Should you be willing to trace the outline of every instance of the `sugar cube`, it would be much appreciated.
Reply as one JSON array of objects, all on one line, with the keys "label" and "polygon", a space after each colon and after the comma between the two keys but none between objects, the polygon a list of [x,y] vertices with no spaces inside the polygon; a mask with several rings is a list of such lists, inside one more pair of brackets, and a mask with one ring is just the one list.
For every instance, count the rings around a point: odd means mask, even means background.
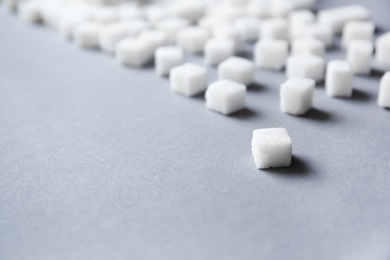
[{"label": "sugar cube", "polygon": [[343,48],[347,48],[352,40],[361,40],[372,41],[375,27],[373,22],[367,21],[352,21],[345,24],[343,29],[342,36],[342,46]]},{"label": "sugar cube", "polygon": [[205,59],[207,63],[212,65],[216,65],[222,62],[228,58],[234,55],[235,50],[234,46],[234,42],[232,39],[228,38],[212,38],[207,41],[205,47],[204,51]]},{"label": "sugar cube", "polygon": [[189,27],[182,29],[179,33],[178,31],[177,40],[178,45],[184,49],[184,50],[195,53],[199,53],[203,52],[205,44],[209,37],[209,33],[206,29],[199,27],[191,26],[193,27]]},{"label": "sugar cube", "polygon": [[132,19],[124,21],[121,22],[126,29],[127,31],[127,35],[130,37],[136,37],[144,31],[148,29],[149,29],[150,26],[148,22],[143,19]]},{"label": "sugar cube", "polygon": [[324,24],[319,24],[316,23],[312,24],[305,24],[301,29],[300,36],[303,37],[308,37],[315,38],[321,41],[328,47],[332,45],[333,43],[334,37],[334,33],[331,26]]},{"label": "sugar cube", "polygon": [[105,25],[100,29],[99,36],[99,45],[101,49],[107,52],[112,53],[115,51],[115,47],[118,42],[123,39],[127,36],[127,32],[125,27],[122,24],[118,23],[112,23],[110,24]]},{"label": "sugar cube", "polygon": [[77,26],[88,21],[88,17],[80,15],[67,15],[63,17],[61,17],[61,18],[58,25],[58,30],[59,34],[65,38],[72,38],[73,36],[73,32]]},{"label": "sugar cube", "polygon": [[157,74],[161,76],[166,75],[168,75],[171,69],[175,67],[180,65],[183,61],[184,54],[182,49],[176,46],[161,46],[163,47],[158,47],[155,52],[155,66]]},{"label": "sugar cube", "polygon": [[375,57],[377,62],[381,65],[390,65],[390,32],[388,32],[378,37],[376,43],[376,50]]},{"label": "sugar cube", "polygon": [[218,69],[219,79],[229,79],[245,85],[249,85],[253,83],[255,70],[253,62],[249,60],[242,58],[233,56],[219,64]]},{"label": "sugar cube", "polygon": [[209,85],[206,91],[205,97],[206,101],[206,106],[212,110],[216,111],[225,115],[233,113],[245,107],[246,86],[227,79],[223,79]]},{"label": "sugar cube", "polygon": [[242,39],[240,34],[238,30],[233,26],[229,24],[220,24],[215,26],[214,25],[212,32],[212,36],[215,38],[224,38],[224,39],[228,38],[233,40],[234,41],[234,45],[235,51],[238,51],[242,42]]},{"label": "sugar cube", "polygon": [[256,44],[254,50],[254,55],[255,63],[258,67],[277,70],[281,70],[285,65],[288,54],[288,45],[287,41],[274,39],[265,39],[263,40],[259,40]]},{"label": "sugar cube", "polygon": [[302,29],[303,29],[305,25],[312,24],[315,22],[315,16],[313,12],[309,10],[305,9],[301,9],[303,10],[298,10],[294,11],[290,14],[288,18],[289,26],[289,34],[292,39],[293,39],[302,34]]},{"label": "sugar cube", "polygon": [[337,60],[333,60],[328,63],[327,67],[325,87],[327,95],[334,97],[348,97],[352,96],[352,90],[353,92],[352,83],[353,76],[351,68],[347,61]]},{"label": "sugar cube", "polygon": [[358,74],[366,75],[370,74],[371,68],[371,64],[373,52],[373,45],[371,41],[361,40],[352,40],[349,44],[349,46],[347,52],[347,60],[349,63],[351,67],[353,73]]},{"label": "sugar cube", "polygon": [[318,82],[324,79],[325,63],[324,59],[320,57],[310,53],[302,53],[297,55],[291,56],[287,59],[286,69],[287,77],[289,78],[296,77],[300,77],[309,78],[314,80]]},{"label": "sugar cube", "polygon": [[390,108],[390,72],[386,72],[382,77],[380,83],[379,91],[378,96],[378,105],[382,107]]},{"label": "sugar cube", "polygon": [[75,27],[74,31],[73,32],[73,38],[76,43],[77,44],[82,47],[89,48],[95,48],[99,46],[99,33],[101,26],[100,24],[89,22],[84,22]]},{"label": "sugar cube", "polygon": [[251,17],[242,17],[244,18],[239,18],[235,20],[234,25],[240,35],[240,38],[244,40],[245,41],[253,41],[257,39],[258,37],[260,26],[260,22],[257,18]]},{"label": "sugar cube", "polygon": [[306,78],[291,78],[281,85],[280,92],[280,105],[282,112],[294,115],[302,115],[308,112],[312,108],[312,104],[315,82],[314,80]]},{"label": "sugar cube", "polygon": [[172,90],[182,94],[186,96],[193,96],[202,92],[207,89],[207,70],[203,67],[196,64],[191,63],[188,63],[175,67],[170,70],[170,85]]},{"label": "sugar cube", "polygon": [[305,37],[301,38],[295,39],[292,42],[292,46],[291,51],[292,55],[296,55],[301,53],[308,52],[318,56],[323,56],[325,52],[325,44],[321,41],[315,38],[309,37]]},{"label": "sugar cube", "polygon": [[115,51],[117,61],[125,65],[140,67],[144,65],[152,59],[154,50],[154,46],[149,42],[143,39],[126,38],[118,42],[116,46]]},{"label": "sugar cube", "polygon": [[143,39],[149,42],[153,45],[155,49],[161,46],[167,45],[168,43],[168,37],[167,33],[163,31],[153,30],[147,30],[140,33],[139,38]]},{"label": "sugar cube", "polygon": [[257,129],[253,131],[252,144],[251,143],[252,153],[256,167],[260,169],[270,168],[277,167],[287,167],[291,165],[292,153],[292,141],[286,129],[284,128],[266,128],[262,129]]},{"label": "sugar cube", "polygon": [[186,20],[182,18],[174,17],[168,17],[170,18],[165,18],[159,21],[156,25],[156,29],[161,30],[167,33],[169,43],[176,43],[177,39],[177,35],[180,30],[189,26],[189,22]]},{"label": "sugar cube", "polygon": [[288,37],[288,27],[287,20],[283,18],[271,18],[273,19],[264,20],[261,24],[260,29],[260,33],[259,38],[262,39],[277,39],[286,40]]}]

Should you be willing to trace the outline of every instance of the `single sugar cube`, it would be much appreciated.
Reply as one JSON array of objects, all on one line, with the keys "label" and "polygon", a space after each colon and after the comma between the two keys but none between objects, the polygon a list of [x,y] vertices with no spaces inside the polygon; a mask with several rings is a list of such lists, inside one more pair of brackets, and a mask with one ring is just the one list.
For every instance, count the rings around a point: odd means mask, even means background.
[{"label": "single sugar cube", "polygon": [[379,91],[378,96],[378,105],[382,107],[385,107],[390,108],[390,72],[386,72],[382,77],[380,83]]},{"label": "single sugar cube", "polygon": [[306,78],[291,78],[281,85],[280,92],[280,105],[282,112],[294,115],[302,115],[308,112],[312,107],[313,96],[315,84],[314,80]]},{"label": "single sugar cube", "polygon": [[388,32],[378,37],[376,43],[376,52],[375,57],[377,62],[381,65],[390,65],[390,32]]},{"label": "single sugar cube", "polygon": [[222,62],[228,58],[234,55],[235,49],[235,47],[233,39],[227,38],[212,38],[207,41],[205,46],[204,53],[205,59],[208,64],[212,65],[216,65]]},{"label": "single sugar cube", "polygon": [[195,53],[199,53],[203,52],[205,44],[209,37],[209,32],[205,29],[200,27],[196,27],[195,26],[191,27],[188,27],[183,29],[178,33],[177,37],[177,41],[178,45],[184,49],[184,50]]},{"label": "single sugar cube", "polygon": [[310,53],[303,53],[297,55],[291,56],[287,59],[286,70],[287,76],[288,78],[297,77],[309,78],[314,80],[318,82],[324,79],[325,67],[325,62],[323,58]]},{"label": "single sugar cube", "polygon": [[327,95],[334,97],[348,97],[352,96],[352,90],[353,92],[352,83],[353,76],[351,68],[347,61],[338,60],[334,60],[329,62],[327,66],[326,79],[325,86]]},{"label": "single sugar cube", "polygon": [[184,55],[183,51],[180,47],[172,46],[161,46],[163,47],[158,47],[155,52],[155,63],[156,73],[161,76],[168,75],[171,69],[182,64]]},{"label": "single sugar cube", "polygon": [[168,11],[172,16],[184,18],[192,23],[194,23],[200,19],[203,15],[204,11],[204,3],[202,3],[202,1],[193,0],[189,0],[191,1],[176,1],[175,3],[168,6],[169,11]]},{"label": "single sugar cube", "polygon": [[349,45],[347,52],[347,60],[349,63],[351,67],[353,73],[358,74],[366,75],[370,74],[371,68],[371,64],[373,53],[373,45],[371,41],[361,40],[352,40]]},{"label": "single sugar cube", "polygon": [[170,70],[170,85],[172,90],[182,94],[186,96],[193,96],[202,92],[207,89],[207,70],[203,67],[196,64],[191,63],[187,63],[176,67]]},{"label": "single sugar cube", "polygon": [[266,128],[262,129],[257,129],[253,131],[252,144],[251,143],[252,153],[253,157],[257,168],[261,169],[279,167],[287,167],[291,165],[292,153],[292,141],[286,129],[284,128]]},{"label": "single sugar cube", "polygon": [[332,45],[333,43],[334,37],[334,33],[331,26],[319,24],[305,24],[301,29],[301,36],[304,37],[304,36],[309,37],[315,38],[321,41],[328,47]]},{"label": "single sugar cube", "polygon": [[225,115],[233,113],[244,108],[245,104],[246,86],[227,79],[223,79],[209,85],[206,91],[205,97],[206,101],[206,106],[212,110],[216,111]]},{"label": "single sugar cube", "polygon": [[73,33],[73,38],[77,45],[78,45],[85,48],[95,48],[99,46],[99,34],[101,26],[100,24],[89,22],[79,24],[74,30]]},{"label": "single sugar cube", "polygon": [[240,48],[242,41],[242,40],[241,36],[239,32],[233,25],[228,24],[224,23],[226,24],[219,24],[213,27],[212,34],[213,37],[216,38],[228,38],[233,40],[234,42],[235,51],[238,51]]},{"label": "single sugar cube", "polygon": [[118,42],[116,46],[115,51],[117,61],[122,64],[131,66],[140,67],[144,65],[152,59],[154,50],[154,46],[149,42],[145,40],[141,39],[126,38]]},{"label": "single sugar cube", "polygon": [[105,25],[100,29],[99,36],[99,45],[101,49],[105,51],[110,53],[114,53],[116,44],[121,40],[127,37],[127,33],[126,29],[122,24],[118,23],[113,23],[111,24]]},{"label": "single sugar cube", "polygon": [[253,62],[249,60],[242,58],[233,56],[219,64],[218,69],[219,79],[229,79],[234,81],[248,86],[253,83],[255,70]]},{"label": "single sugar cube", "polygon": [[294,39],[295,38],[301,34],[301,31],[304,26],[308,24],[313,24],[315,21],[315,17],[314,13],[310,10],[304,9],[300,10],[298,10],[291,12],[288,18],[289,26],[289,32],[290,38]]},{"label": "single sugar cube", "polygon": [[318,56],[323,56],[325,52],[325,44],[321,41],[315,38],[309,37],[304,37],[302,38],[294,39],[292,42],[292,46],[291,51],[292,55],[296,55],[299,54],[306,52],[311,53]]},{"label": "single sugar cube", "polygon": [[347,49],[349,45],[352,40],[361,40],[372,41],[374,33],[375,26],[373,22],[367,21],[352,21],[345,24],[343,29],[342,36],[342,47]]},{"label": "single sugar cube", "polygon": [[234,23],[235,28],[237,29],[239,33],[241,38],[245,41],[253,41],[257,40],[259,32],[260,24],[260,23],[259,19],[252,17],[244,17],[242,18],[237,18]]},{"label": "single sugar cube", "polygon": [[277,39],[286,40],[288,37],[288,24],[286,19],[282,18],[271,18],[273,19],[269,19],[262,22],[260,28],[260,33],[259,38],[262,39]]},{"label": "single sugar cube", "polygon": [[256,43],[254,50],[255,64],[260,67],[269,69],[280,70],[285,66],[286,60],[288,56],[288,45],[287,41],[274,39],[266,39],[260,40]]},{"label": "single sugar cube", "polygon": [[160,21],[156,24],[156,29],[161,30],[167,33],[169,43],[176,43],[177,39],[177,35],[180,30],[189,26],[189,22],[186,20],[182,18],[176,17],[168,17],[170,18],[165,18]]},{"label": "single sugar cube", "polygon": [[153,45],[155,49],[161,46],[167,45],[168,43],[168,37],[167,33],[163,31],[153,30],[147,30],[142,32],[141,32],[139,36],[140,39],[143,39],[149,42]]}]

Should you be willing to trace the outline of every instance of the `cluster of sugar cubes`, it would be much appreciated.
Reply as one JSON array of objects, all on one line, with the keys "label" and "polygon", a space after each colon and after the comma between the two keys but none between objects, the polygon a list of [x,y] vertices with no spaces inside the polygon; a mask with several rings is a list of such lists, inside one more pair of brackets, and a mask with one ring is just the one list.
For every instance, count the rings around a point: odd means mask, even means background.
[{"label": "cluster of sugar cubes", "polygon": [[[104,51],[113,54],[119,63],[133,67],[141,67],[153,61],[157,75],[169,77],[171,90],[188,97],[205,93],[206,108],[222,114],[228,115],[245,108],[247,90],[255,81],[256,69],[281,71],[285,70],[287,80],[280,87],[280,108],[282,112],[296,116],[303,116],[312,109],[315,85],[324,82],[326,94],[331,97],[351,97],[353,93],[353,78],[355,74],[370,75],[372,60],[384,67],[390,65],[390,31],[380,36],[373,44],[375,25],[371,20],[371,11],[365,7],[355,4],[319,10],[316,15],[312,10],[316,0],[274,0],[270,1],[250,0],[236,0],[172,1],[140,3],[117,1],[119,4],[113,6],[103,5],[111,0],[93,0],[101,4],[84,4],[92,0],[3,0],[8,7],[16,9],[24,20],[32,23],[41,22],[57,30],[63,37],[70,39],[83,48],[99,48]],[[257,168],[282,167],[291,165],[292,141],[285,128],[270,128],[253,131],[252,152]],[[386,72],[381,80],[378,92],[378,106],[390,108],[390,72]],[[335,45],[334,36],[341,33],[341,48],[345,50],[345,60],[332,60],[327,63],[324,56],[328,48]],[[243,42],[253,43],[253,61],[240,56]],[[205,65],[186,62],[187,54],[203,55]],[[218,74],[218,80],[209,84],[208,66],[210,70],[215,66]]]}]

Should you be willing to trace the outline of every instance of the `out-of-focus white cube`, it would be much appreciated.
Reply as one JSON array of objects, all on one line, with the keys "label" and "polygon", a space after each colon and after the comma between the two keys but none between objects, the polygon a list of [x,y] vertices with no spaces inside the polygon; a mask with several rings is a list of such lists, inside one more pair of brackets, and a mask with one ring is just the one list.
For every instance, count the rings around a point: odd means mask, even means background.
[{"label": "out-of-focus white cube", "polygon": [[390,108],[390,72],[386,72],[382,77],[380,83],[378,96],[378,100],[377,102],[379,106],[384,107]]},{"label": "out-of-focus white cube", "polygon": [[373,53],[373,45],[371,41],[361,40],[352,40],[349,44],[349,46],[347,52],[347,60],[349,63],[351,67],[353,73],[358,74],[366,75],[370,74],[371,69],[371,65]]},{"label": "out-of-focus white cube", "polygon": [[280,94],[280,105],[282,112],[294,115],[302,115],[308,112],[312,108],[314,88],[315,86],[315,81],[311,79],[305,78],[291,78],[281,85]]},{"label": "out-of-focus white cube", "polygon": [[216,65],[222,62],[228,58],[234,55],[235,49],[235,47],[233,39],[229,38],[212,38],[207,41],[205,46],[204,53],[206,63],[213,65]]},{"label": "out-of-focus white cube", "polygon": [[213,27],[213,31],[212,34],[214,38],[228,38],[233,40],[234,41],[235,51],[238,51],[242,42],[242,40],[241,36],[239,32],[234,26],[228,24],[224,24],[222,25],[218,25]]},{"label": "out-of-focus white cube", "polygon": [[377,62],[381,65],[390,65],[390,32],[388,32],[378,37],[376,43],[376,50],[375,57]]},{"label": "out-of-focus white cube", "polygon": [[284,128],[265,128],[263,129],[257,129],[253,131],[252,144],[251,143],[252,153],[253,157],[257,168],[262,169],[266,168],[281,167],[287,167],[291,165],[292,153],[292,141],[286,129]]},{"label": "out-of-focus white cube", "polygon": [[80,24],[74,29],[73,34],[73,38],[76,44],[82,47],[89,48],[95,48],[99,46],[99,34],[101,26],[100,24],[89,22],[85,22]]},{"label": "out-of-focus white cube", "polygon": [[127,37],[127,33],[126,29],[122,24],[118,23],[110,23],[112,24],[103,25],[100,30],[99,35],[99,45],[101,49],[107,52],[112,53],[115,51],[115,47],[118,42],[123,39]]},{"label": "out-of-focus white cube", "polygon": [[224,79],[211,84],[208,87],[205,96],[206,102],[206,106],[212,110],[216,111],[223,114],[230,114],[242,109],[245,107],[246,86],[235,82],[230,80]]},{"label": "out-of-focus white cube", "polygon": [[183,51],[180,47],[174,46],[164,46],[162,47],[158,47],[155,52],[155,63],[156,73],[161,76],[163,76],[168,75],[171,69],[178,66],[183,63],[184,56]]},{"label": "out-of-focus white cube", "polygon": [[307,78],[312,79],[318,82],[324,79],[325,67],[325,62],[323,58],[313,54],[309,53],[304,53],[292,56],[287,59],[286,72],[288,78],[298,77],[303,78]]},{"label": "out-of-focus white cube", "polygon": [[177,39],[177,35],[180,30],[189,26],[189,22],[186,20],[182,18],[174,17],[168,17],[161,20],[155,25],[156,29],[161,30],[167,33],[169,43],[176,43]]},{"label": "out-of-focus white cube", "polygon": [[285,66],[286,60],[288,56],[288,45],[287,41],[274,39],[265,39],[263,40],[259,40],[256,44],[254,50],[254,55],[255,63],[258,67],[277,70],[281,70]]},{"label": "out-of-focus white cube", "polygon": [[255,70],[253,62],[249,60],[243,58],[237,57],[231,57],[219,64],[218,69],[219,79],[229,79],[234,81],[248,86],[253,83]]},{"label": "out-of-focus white cube", "polygon": [[288,37],[288,24],[286,19],[282,18],[273,18],[271,19],[265,20],[261,23],[260,27],[260,31],[259,38],[262,39],[277,39],[286,40]]},{"label": "out-of-focus white cube", "polygon": [[153,45],[155,49],[161,46],[167,45],[168,43],[168,37],[167,33],[163,31],[153,30],[145,30],[140,33],[138,37],[149,42]]},{"label": "out-of-focus white cube", "polygon": [[188,96],[193,96],[202,92],[207,89],[207,69],[201,66],[191,63],[187,63],[182,65],[181,65],[171,69],[170,74],[170,82],[171,90],[175,91],[183,95]]},{"label": "out-of-focus white cube", "polygon": [[352,21],[345,24],[343,29],[342,36],[342,47],[344,48],[348,48],[349,44],[352,40],[359,40],[372,41],[374,33],[375,26],[373,22],[367,21]]},{"label": "out-of-focus white cube", "polygon": [[292,55],[295,55],[300,54],[306,52],[314,54],[318,56],[323,56],[325,52],[325,44],[321,41],[315,38],[309,37],[304,37],[302,38],[294,39],[292,42],[292,46],[291,51]]},{"label": "out-of-focus white cube", "polygon": [[253,41],[257,39],[258,37],[260,27],[260,23],[259,19],[252,17],[246,17],[244,18],[237,18],[235,21],[234,25],[237,30],[239,33],[241,38],[245,41]]},{"label": "out-of-focus white cube", "polygon": [[189,27],[182,29],[179,33],[178,31],[177,40],[178,45],[184,49],[184,50],[195,53],[199,53],[203,52],[205,44],[209,37],[209,33],[206,29],[199,27],[191,26],[193,27]]},{"label": "out-of-focus white cube", "polygon": [[121,21],[121,23],[126,29],[128,37],[136,37],[138,36],[143,32],[149,29],[150,27],[150,25],[146,20],[142,19],[131,19],[129,20]]},{"label": "out-of-focus white cube", "polygon": [[353,89],[352,84],[353,74],[350,66],[347,61],[338,60],[334,60],[329,62],[327,66],[326,79],[325,86],[327,95],[333,97],[351,97]]},{"label": "out-of-focus white cube", "polygon": [[127,38],[118,42],[115,49],[116,58],[119,63],[130,66],[139,67],[143,66],[151,60],[153,56],[154,48],[153,44],[147,41],[142,39]]}]

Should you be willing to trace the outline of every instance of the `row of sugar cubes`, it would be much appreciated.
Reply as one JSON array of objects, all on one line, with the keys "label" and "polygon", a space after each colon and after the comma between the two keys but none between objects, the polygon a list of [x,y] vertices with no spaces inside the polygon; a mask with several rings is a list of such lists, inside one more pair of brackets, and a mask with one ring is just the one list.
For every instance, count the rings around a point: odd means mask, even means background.
[{"label": "row of sugar cubes", "polygon": [[[19,11],[22,17],[29,21],[42,21],[57,30],[64,36],[73,40],[82,47],[99,47],[103,50],[114,54],[119,62],[131,66],[143,66],[154,58],[156,71],[160,75],[169,75],[171,89],[187,96],[192,96],[206,91],[206,106],[215,111],[225,114],[233,113],[245,107],[246,87],[253,82],[255,66],[266,69],[280,70],[286,67],[286,73],[289,79],[280,87],[280,107],[283,112],[295,115],[302,115],[311,109],[315,83],[326,78],[326,93],[331,96],[352,96],[352,74],[369,74],[371,70],[371,61],[374,48],[372,42],[375,25],[370,20],[370,11],[358,4],[319,11],[318,18],[308,9],[296,9],[312,6],[313,1],[302,0],[288,1],[233,1],[175,2],[171,4],[140,6],[132,4],[125,4],[114,7],[78,5],[64,8],[63,2],[57,1],[31,0],[20,5]],[[255,130],[252,142],[252,151],[258,168],[288,166],[291,161],[292,144],[286,130],[282,129]],[[197,64],[185,63],[183,50],[195,53],[203,53],[207,64],[218,65],[219,81],[208,85],[206,68]],[[334,35],[342,32],[342,47],[347,50],[347,61],[331,61],[326,65],[323,56],[327,48],[333,45]],[[376,61],[380,64],[390,64],[390,33],[378,37],[376,44]],[[381,81],[378,100],[379,106],[390,107],[390,74],[386,73]],[[257,41],[254,50],[254,62],[234,56],[240,48],[242,41]]]}]

